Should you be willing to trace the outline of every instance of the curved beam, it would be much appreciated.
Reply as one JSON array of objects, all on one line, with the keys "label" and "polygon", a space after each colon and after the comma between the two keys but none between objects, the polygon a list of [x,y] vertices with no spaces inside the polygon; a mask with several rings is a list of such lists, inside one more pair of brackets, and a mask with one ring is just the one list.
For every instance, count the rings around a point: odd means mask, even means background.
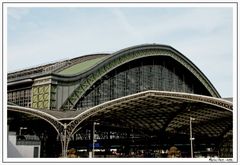
[{"label": "curved beam", "polygon": [[34,109],[24,107],[13,105],[8,105],[7,107],[8,111],[13,111],[21,113],[23,113],[35,116],[44,120],[53,126],[55,130],[56,130],[59,135],[61,133],[64,128],[63,129],[63,124],[58,121],[55,117],[42,111],[41,111]]},{"label": "curved beam", "polygon": [[[77,102],[83,95],[95,82],[108,73],[114,69],[124,64],[137,59],[152,56],[168,56],[174,59],[188,69],[206,88],[213,97],[221,97],[217,91],[211,83],[203,73],[187,58],[182,54],[170,46],[153,44],[150,45],[143,45],[127,48],[112,54],[112,56],[96,66],[95,68],[84,73],[83,75],[75,76],[74,79],[78,78],[78,79],[84,75],[84,79],[64,103],[61,108],[66,110],[69,109],[73,109]],[[64,78],[73,79],[70,77],[66,77]]]},{"label": "curved beam", "polygon": [[96,106],[87,110],[73,118],[71,122],[68,125],[68,126],[67,130],[72,134],[79,124],[86,120],[90,117],[94,115],[106,111],[104,110],[108,110],[112,107],[134,100],[140,100],[140,98],[148,97],[150,96],[154,96],[160,98],[173,98],[185,100],[190,101],[199,102],[214,106],[219,107],[223,109],[232,113],[232,111],[233,107],[231,102],[227,101],[217,98],[193,94],[174,92],[156,91],[150,90],[152,91],[147,91],[127,96],[113,100],[104,103]]}]

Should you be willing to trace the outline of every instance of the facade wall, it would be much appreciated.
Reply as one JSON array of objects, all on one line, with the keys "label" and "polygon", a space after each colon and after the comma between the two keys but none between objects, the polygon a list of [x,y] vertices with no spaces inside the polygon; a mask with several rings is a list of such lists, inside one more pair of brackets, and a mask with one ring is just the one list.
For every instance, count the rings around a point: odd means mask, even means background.
[{"label": "facade wall", "polygon": [[38,149],[38,156],[36,157],[40,157],[40,145],[16,145],[16,134],[11,132],[9,132],[8,141],[8,157],[11,158],[34,158],[34,148],[37,147]]},{"label": "facade wall", "polygon": [[22,88],[24,89],[20,89],[12,90],[8,91],[8,101],[21,106],[26,107],[31,107],[31,98],[32,92],[31,88]]},{"label": "facade wall", "polygon": [[59,109],[66,100],[76,88],[79,85],[77,84],[73,85],[58,85],[56,91],[56,106],[55,104],[56,109]]}]

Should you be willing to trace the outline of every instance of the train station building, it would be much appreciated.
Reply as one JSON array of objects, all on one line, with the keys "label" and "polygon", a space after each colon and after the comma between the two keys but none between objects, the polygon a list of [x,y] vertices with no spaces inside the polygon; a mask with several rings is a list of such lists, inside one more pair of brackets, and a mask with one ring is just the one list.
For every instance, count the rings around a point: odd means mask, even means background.
[{"label": "train station building", "polygon": [[[7,84],[8,96],[7,114],[8,120],[8,157],[112,157],[151,157],[155,158],[176,157],[194,158],[199,157],[233,157],[232,145],[233,123],[233,107],[232,100],[222,98],[207,77],[185,56],[171,46],[155,44],[145,44],[126,48],[110,54],[92,54],[52,63],[11,73],[8,73],[8,80]],[[23,155],[23,151],[29,155]]]}]

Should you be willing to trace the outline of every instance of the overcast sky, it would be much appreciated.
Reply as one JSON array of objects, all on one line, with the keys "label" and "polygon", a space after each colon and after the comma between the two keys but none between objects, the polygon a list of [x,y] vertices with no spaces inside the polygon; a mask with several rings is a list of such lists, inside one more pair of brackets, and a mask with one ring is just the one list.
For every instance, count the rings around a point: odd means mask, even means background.
[{"label": "overcast sky", "polygon": [[194,63],[208,78],[219,92],[222,97],[232,97],[233,67],[233,37],[232,39],[233,27],[232,8],[223,7],[219,8],[207,7],[203,8],[181,8],[165,7],[149,8],[145,7],[141,8],[81,8],[66,8],[39,8],[20,8],[8,7],[8,27],[7,25],[8,35],[7,48],[8,54],[8,72],[9,72],[51,62],[75,57],[93,53],[114,52],[127,47],[147,43],[154,43],[170,45],[182,53]]}]

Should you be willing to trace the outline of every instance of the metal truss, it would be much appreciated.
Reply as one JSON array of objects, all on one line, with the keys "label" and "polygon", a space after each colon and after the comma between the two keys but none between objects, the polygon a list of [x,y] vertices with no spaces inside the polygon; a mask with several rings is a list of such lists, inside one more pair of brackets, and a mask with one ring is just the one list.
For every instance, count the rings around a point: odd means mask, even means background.
[{"label": "metal truss", "polygon": [[137,47],[115,53],[112,57],[107,59],[102,65],[96,66],[95,70],[84,78],[84,81],[79,84],[79,85],[72,93],[65,102],[60,109],[68,110],[69,109],[73,109],[79,100],[89,88],[91,88],[94,83],[102,77],[114,69],[124,64],[137,59],[145,57],[156,56],[167,56],[172,58],[177,61],[185,67],[203,84],[214,97],[220,97],[220,96],[216,90],[210,82],[198,68],[189,60],[180,53],[174,49],[170,47],[155,45],[156,46],[150,45],[152,46],[147,46]]}]

